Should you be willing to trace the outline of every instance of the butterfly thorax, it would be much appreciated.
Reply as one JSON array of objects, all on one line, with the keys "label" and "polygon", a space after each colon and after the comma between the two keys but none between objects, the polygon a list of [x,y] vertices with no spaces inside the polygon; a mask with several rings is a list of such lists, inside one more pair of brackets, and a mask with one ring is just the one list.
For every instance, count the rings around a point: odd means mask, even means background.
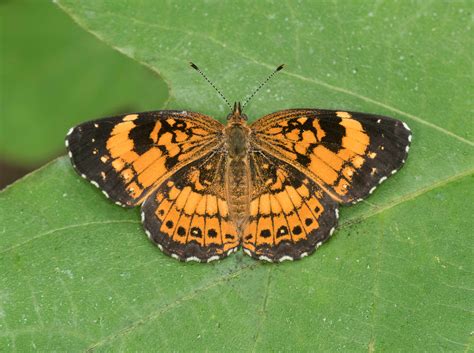
[{"label": "butterfly thorax", "polygon": [[235,112],[229,117],[225,132],[227,153],[226,170],[226,190],[230,214],[237,227],[238,232],[241,234],[249,214],[250,196],[250,176],[247,153],[248,149],[250,129],[247,125],[245,116],[240,114],[240,111]]}]

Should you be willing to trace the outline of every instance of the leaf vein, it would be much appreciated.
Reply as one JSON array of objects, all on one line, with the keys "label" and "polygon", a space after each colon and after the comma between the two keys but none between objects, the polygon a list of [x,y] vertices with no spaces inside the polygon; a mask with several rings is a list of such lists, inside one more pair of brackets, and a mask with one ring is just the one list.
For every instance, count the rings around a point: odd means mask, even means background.
[{"label": "leaf vein", "polygon": [[82,227],[92,225],[102,225],[106,224],[125,223],[132,223],[139,224],[140,222],[136,220],[110,220],[108,221],[100,221],[88,222],[77,224],[72,224],[67,226],[56,228],[50,230],[27,239],[26,241],[20,242],[1,251],[0,250],[0,254],[4,254],[9,252],[17,248],[39,239],[46,236],[62,231]]},{"label": "leaf vein", "polygon": [[207,291],[239,276],[243,273],[257,266],[259,263],[257,262],[250,265],[245,266],[239,269],[212,281],[212,283],[205,285],[199,288],[197,288],[175,300],[162,306],[150,314],[134,322],[115,333],[112,334],[90,345],[85,351],[90,352],[101,346],[118,338],[122,338],[148,322],[156,319],[165,313],[176,307],[178,307],[184,303],[194,299],[202,293]]}]

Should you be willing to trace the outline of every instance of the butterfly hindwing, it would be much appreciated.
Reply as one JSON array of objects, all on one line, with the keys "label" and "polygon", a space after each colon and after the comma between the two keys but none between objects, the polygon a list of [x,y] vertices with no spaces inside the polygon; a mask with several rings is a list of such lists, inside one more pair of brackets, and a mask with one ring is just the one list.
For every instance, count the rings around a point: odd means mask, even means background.
[{"label": "butterfly hindwing", "polygon": [[66,138],[66,144],[73,164],[78,173],[102,190],[104,194],[120,205],[131,207],[141,203],[160,181],[166,178],[179,168],[206,153],[217,143],[223,127],[219,122],[205,115],[183,111],[155,111],[102,119],[81,124],[70,130]]},{"label": "butterfly hindwing", "polygon": [[225,154],[219,152],[220,145],[215,150],[187,165],[164,181],[149,197],[142,206],[142,220],[149,238],[155,243],[166,253],[180,260],[209,261],[221,258],[236,250],[240,243],[240,239],[229,215],[229,209],[225,189],[225,176],[226,161]]},{"label": "butterfly hindwing", "polygon": [[332,234],[337,223],[338,213],[337,203],[312,180],[289,164],[282,161],[263,151],[254,150],[249,157],[252,185],[252,190],[250,209],[250,215],[247,226],[243,234],[242,245],[245,252],[257,259],[269,261],[280,261],[298,259],[310,254]]},{"label": "butterfly hindwing", "polygon": [[277,157],[291,164],[306,174],[317,183],[337,201],[345,204],[359,201],[372,192],[382,182],[397,171],[404,163],[408,152],[411,139],[411,132],[405,123],[388,117],[353,112],[307,109],[297,109],[273,113],[262,118],[252,124],[255,143]]}]

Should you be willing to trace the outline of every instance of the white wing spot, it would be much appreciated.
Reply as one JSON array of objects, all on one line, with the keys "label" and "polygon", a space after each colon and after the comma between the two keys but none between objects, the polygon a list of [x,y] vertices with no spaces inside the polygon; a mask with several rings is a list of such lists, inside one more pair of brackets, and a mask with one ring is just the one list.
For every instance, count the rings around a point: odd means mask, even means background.
[{"label": "white wing spot", "polygon": [[103,190],[102,189],[102,193],[108,198],[109,198],[109,196],[107,192]]},{"label": "white wing spot", "polygon": [[411,130],[408,125],[404,122],[403,121],[403,126],[404,126],[406,130],[411,131]]},{"label": "white wing spot", "polygon": [[247,249],[244,249],[244,253],[248,255],[248,256],[252,256],[251,252]]},{"label": "white wing spot", "polygon": [[201,262],[201,261],[198,257],[192,256],[185,259],[186,262],[194,261],[197,262]]},{"label": "white wing spot", "polygon": [[335,209],[336,220],[337,219],[339,219],[339,213],[338,209]]},{"label": "white wing spot", "polygon": [[68,147],[69,146],[69,142],[66,138],[65,142],[65,146]]},{"label": "white wing spot", "polygon": [[392,175],[396,173],[397,171],[397,169],[395,169],[391,171],[391,173]]},{"label": "white wing spot", "polygon": [[100,126],[96,123],[94,123],[94,127],[97,128]]},{"label": "white wing spot", "polygon": [[69,129],[67,135],[68,136],[74,131],[74,127],[73,127]]},{"label": "white wing spot", "polygon": [[141,212],[141,220],[143,223],[145,219],[145,215],[144,212]]},{"label": "white wing spot", "polygon": [[98,183],[92,180],[89,182],[96,187],[99,188],[99,187]]},{"label": "white wing spot", "polygon": [[378,119],[377,122],[379,125],[381,123],[381,119]]},{"label": "white wing spot", "polygon": [[81,177],[85,179],[87,178],[85,174],[81,174]]},{"label": "white wing spot", "polygon": [[119,206],[123,207],[125,206],[121,203],[117,201],[114,203]]},{"label": "white wing spot", "polygon": [[[322,244],[321,240],[320,243],[319,241],[316,245],[316,249],[320,247]],[[334,230],[334,229],[335,228],[331,229]]]},{"label": "white wing spot", "polygon": [[152,239],[150,231],[146,229],[145,232],[147,236],[150,240]]},{"label": "white wing spot", "polygon": [[408,146],[407,145],[405,149],[408,154],[410,147]]},{"label": "white wing spot", "polygon": [[259,260],[270,262],[273,262],[272,259],[271,259],[266,256],[263,256],[263,255],[259,257]]},{"label": "white wing spot", "polygon": [[216,260],[219,260],[219,256],[215,255],[216,256],[213,256],[208,259],[207,260],[208,263]]},{"label": "white wing spot", "polygon": [[332,236],[335,230],[335,227],[334,227],[332,228],[331,229],[329,234],[331,235],[329,236]]},{"label": "white wing spot", "polygon": [[68,154],[71,159],[72,157],[72,152],[70,151],[69,150]]},{"label": "white wing spot", "polygon": [[285,256],[287,255],[283,256],[278,260],[279,262],[288,261],[293,261],[293,258],[289,256]]},{"label": "white wing spot", "polygon": [[309,255],[308,254],[307,252],[303,252],[300,256],[300,258],[303,258]]},{"label": "white wing spot", "polygon": [[411,142],[412,140],[412,135],[409,135],[408,137],[408,141]]},{"label": "white wing spot", "polygon": [[369,190],[369,194],[371,194],[375,191],[376,187],[375,186],[373,187]]},{"label": "white wing spot", "polygon": [[383,177],[379,180],[379,184],[380,184],[386,180],[388,178],[384,176],[385,177]]},{"label": "white wing spot", "polygon": [[172,258],[179,260],[180,259],[178,255],[173,253],[171,255]]},{"label": "white wing spot", "polygon": [[161,244],[157,244],[157,246],[162,252],[163,250],[163,246]]},{"label": "white wing spot", "polygon": [[227,255],[229,255],[238,250],[236,249],[238,248],[232,248],[234,249],[230,249],[227,251]]}]

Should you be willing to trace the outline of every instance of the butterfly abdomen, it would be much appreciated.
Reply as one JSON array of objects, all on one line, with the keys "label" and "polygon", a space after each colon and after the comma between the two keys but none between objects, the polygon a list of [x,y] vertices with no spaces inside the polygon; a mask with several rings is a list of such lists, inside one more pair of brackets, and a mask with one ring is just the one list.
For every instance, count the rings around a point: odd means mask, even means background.
[{"label": "butterfly abdomen", "polygon": [[228,126],[226,130],[226,135],[227,139],[226,143],[228,152],[227,157],[226,180],[226,186],[230,213],[238,232],[241,233],[243,227],[249,215],[250,197],[250,183],[247,157],[248,147],[248,136],[249,130],[243,123],[236,123]]},{"label": "butterfly abdomen", "polygon": [[243,226],[247,220],[249,214],[250,200],[250,183],[248,170],[247,157],[234,159],[229,158],[227,165],[226,178],[226,183],[229,207],[231,217],[240,235]]}]

